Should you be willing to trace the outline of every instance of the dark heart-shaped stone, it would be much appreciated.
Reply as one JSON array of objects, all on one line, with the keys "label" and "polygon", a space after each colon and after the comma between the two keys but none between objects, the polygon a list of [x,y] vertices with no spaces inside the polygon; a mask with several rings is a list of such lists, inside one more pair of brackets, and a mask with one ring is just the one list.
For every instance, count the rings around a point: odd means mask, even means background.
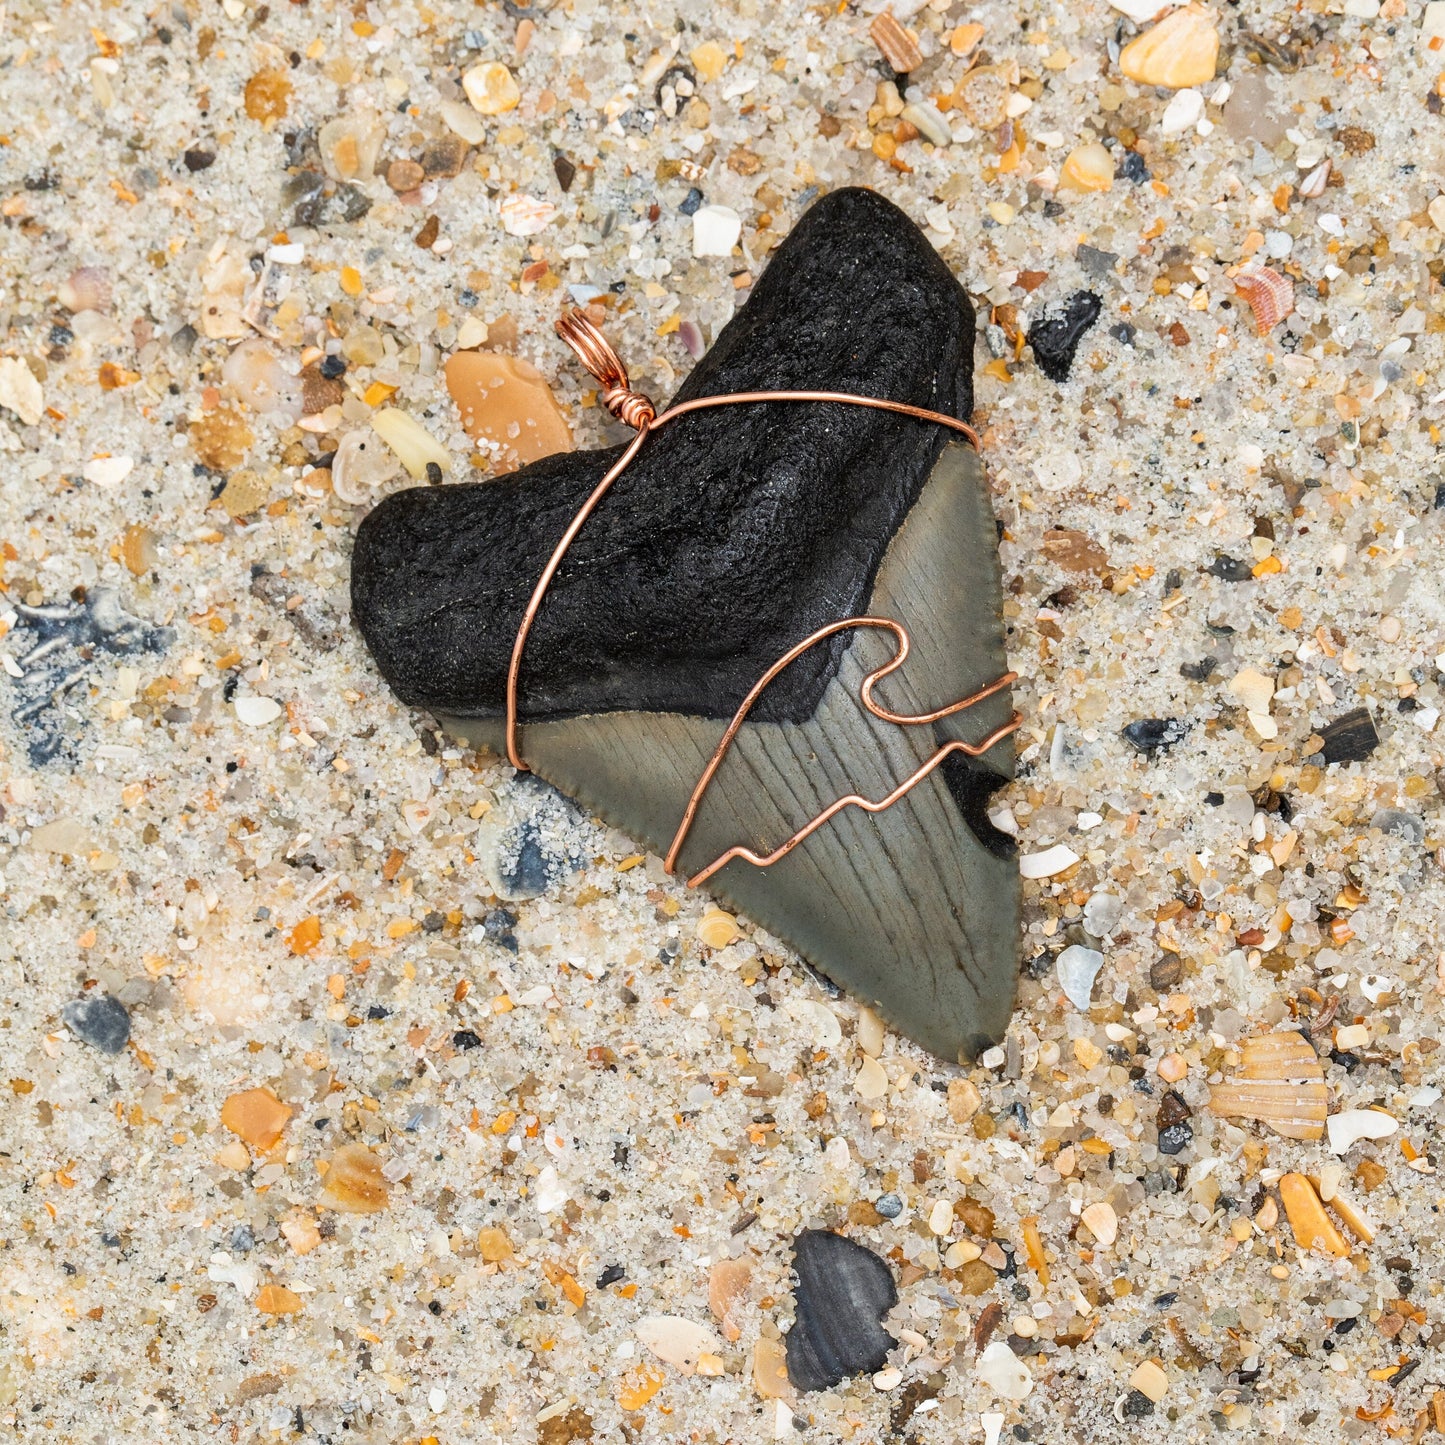
[{"label": "dark heart-shaped stone", "polygon": [[801,1392],[829,1389],[850,1375],[880,1371],[896,1341],[882,1326],[881,1319],[899,1302],[895,1282],[885,1261],[865,1247],[828,1230],[804,1230],[794,1240],[794,1268],[797,1278],[794,1325],[786,1337],[785,1356],[789,1381]]},{"label": "dark heart-shaped stone", "polygon": [[[528,639],[520,684],[523,753],[537,773],[602,817],[663,853],[727,719],[759,677],[788,647],[830,621],[866,613],[898,619],[912,634],[913,655],[879,690],[888,708],[926,713],[996,680],[1005,670],[994,520],[975,454],[941,427],[847,404],[769,403],[694,413],[651,436],[570,547]],[[1013,998],[1019,884],[1009,842],[987,822],[987,797],[1012,774],[1007,742],[974,761],[955,755],[896,806],[876,816],[850,808],[767,871],[732,862],[707,885],[928,1047],[950,1059],[970,1058],[1003,1033]],[[362,522],[353,556],[352,613],[386,678],[404,701],[429,708],[467,740],[500,749],[507,663],[525,604],[552,548],[620,448],[553,456],[493,482],[399,491]],[[802,219],[674,400],[760,389],[832,390],[886,398],[967,418],[972,407],[973,310],[959,284],[906,216],[874,192],[846,189],[820,200]],[[686,877],[738,842],[767,852],[843,793],[881,799],[948,739],[980,739],[1011,715],[1007,691],[932,726],[896,728],[864,714],[856,696],[864,674],[891,656],[892,638],[849,631],[805,654],[763,693],[704,802],[679,863]]]}]

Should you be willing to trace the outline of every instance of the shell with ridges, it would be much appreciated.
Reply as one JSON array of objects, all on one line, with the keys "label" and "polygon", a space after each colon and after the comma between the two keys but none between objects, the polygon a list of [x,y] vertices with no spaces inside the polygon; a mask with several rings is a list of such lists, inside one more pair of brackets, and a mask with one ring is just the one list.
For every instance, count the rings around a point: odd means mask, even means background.
[{"label": "shell with ridges", "polygon": [[1294,283],[1290,278],[1258,263],[1250,262],[1234,276],[1236,291],[1246,299],[1253,312],[1259,336],[1265,336],[1292,312],[1294,304]]},{"label": "shell with ridges", "polygon": [[1241,1065],[1237,1078],[1211,1087],[1210,1110],[1221,1117],[1253,1119],[1266,1124],[1284,1137],[1302,1140],[1321,1139],[1328,1113],[1329,1093],[1317,1054],[1300,1033],[1289,1031],[1246,1039],[1241,1046]]}]

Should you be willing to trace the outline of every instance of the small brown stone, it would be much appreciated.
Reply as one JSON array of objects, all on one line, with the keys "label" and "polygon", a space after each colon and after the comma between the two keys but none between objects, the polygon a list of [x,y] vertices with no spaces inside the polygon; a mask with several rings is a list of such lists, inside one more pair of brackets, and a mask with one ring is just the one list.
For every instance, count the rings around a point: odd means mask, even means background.
[{"label": "small brown stone", "polygon": [[1108,569],[1107,556],[1100,545],[1080,530],[1055,528],[1045,532],[1042,541],[1044,555],[1066,571],[1080,572],[1091,571],[1102,573]]},{"label": "small brown stone", "polygon": [[389,1201],[387,1181],[381,1173],[381,1160],[364,1145],[350,1144],[341,1147],[333,1154],[323,1182],[322,1201],[328,1207],[344,1213],[374,1213],[386,1208]]},{"label": "small brown stone", "polygon": [[594,1432],[592,1419],[580,1405],[563,1414],[550,1417],[538,1426],[537,1445],[572,1445],[577,1442],[593,1440]]},{"label": "small brown stone", "polygon": [[970,1197],[966,1197],[954,1203],[954,1217],[965,1225],[975,1236],[986,1239],[992,1239],[995,1226],[995,1216],[992,1210]]},{"label": "small brown stone", "polygon": [[739,1307],[746,1298],[752,1277],[751,1267],[746,1259],[729,1259],[718,1260],[712,1267],[709,1278],[709,1308],[721,1325],[725,1336],[730,1341],[736,1341],[742,1334],[735,1317]]},{"label": "small brown stone", "polygon": [[1349,156],[1357,157],[1374,149],[1376,145],[1376,137],[1368,130],[1355,126],[1346,126],[1337,132],[1337,137]]},{"label": "small brown stone", "polygon": [[867,1227],[874,1227],[882,1223],[882,1217],[871,1201],[863,1200],[854,1200],[848,1207],[847,1216],[848,1222],[853,1225]]},{"label": "small brown stone", "polygon": [[386,180],[389,187],[399,194],[416,189],[427,176],[421,165],[410,159],[399,159],[391,162],[387,169]]},{"label": "small brown stone", "polygon": [[957,1270],[956,1284],[958,1292],[965,1296],[978,1296],[986,1293],[993,1288],[997,1281],[997,1276],[993,1270],[980,1259],[966,1262]]},{"label": "small brown stone", "polygon": [[439,217],[434,214],[429,216],[414,238],[415,244],[422,249],[430,249],[438,239],[440,232],[440,224]]},{"label": "small brown stone", "polygon": [[426,178],[453,178],[459,174],[465,162],[469,149],[467,143],[457,136],[449,135],[426,143],[421,154],[420,163]]},{"label": "small brown stone", "polygon": [[230,517],[236,519],[246,516],[260,508],[268,500],[270,492],[270,482],[255,470],[241,469],[231,474],[219,498],[220,504]]},{"label": "small brown stone", "polygon": [[339,379],[329,378],[322,374],[318,363],[313,363],[302,369],[299,375],[302,391],[303,415],[314,416],[332,405],[340,405],[345,397],[345,390]]},{"label": "small brown stone", "polygon": [[205,413],[189,427],[191,442],[197,456],[203,465],[215,471],[229,471],[242,463],[254,442],[254,436],[239,410],[228,405],[219,405],[215,410]]},{"label": "small brown stone", "polygon": [[1150,985],[1158,992],[1163,993],[1174,989],[1182,979],[1183,971],[1183,963],[1179,955],[1174,953],[1164,953],[1150,968]]},{"label": "small brown stone", "polygon": [[1383,1166],[1374,1160],[1364,1159],[1356,1166],[1355,1175],[1365,1193],[1369,1193],[1382,1184],[1387,1176],[1387,1172]]},{"label": "small brown stone", "polygon": [[244,92],[244,107],[248,117],[267,126],[284,117],[287,113],[292,87],[291,81],[284,71],[260,71],[247,82]]}]

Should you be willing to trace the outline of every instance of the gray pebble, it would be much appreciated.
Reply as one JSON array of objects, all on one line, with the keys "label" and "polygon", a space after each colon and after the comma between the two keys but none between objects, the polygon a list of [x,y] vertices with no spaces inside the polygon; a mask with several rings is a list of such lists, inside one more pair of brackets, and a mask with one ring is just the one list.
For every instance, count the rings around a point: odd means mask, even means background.
[{"label": "gray pebble", "polygon": [[879,1214],[886,1218],[894,1219],[900,1216],[903,1211],[903,1202],[897,1194],[891,1192],[879,1197],[875,1202],[875,1208]]},{"label": "gray pebble", "polygon": [[124,1005],[111,995],[97,994],[72,1001],[64,1005],[61,1012],[64,1023],[82,1040],[104,1053],[114,1055],[124,1049],[130,1037],[130,1016]]}]

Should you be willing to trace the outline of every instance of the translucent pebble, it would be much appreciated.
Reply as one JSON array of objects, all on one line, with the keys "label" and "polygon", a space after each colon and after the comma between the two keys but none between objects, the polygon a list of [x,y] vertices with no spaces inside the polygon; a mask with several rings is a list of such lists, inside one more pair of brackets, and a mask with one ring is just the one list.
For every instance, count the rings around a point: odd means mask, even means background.
[{"label": "translucent pebble", "polygon": [[289,374],[261,339],[245,340],[233,350],[223,366],[222,379],[237,398],[256,414],[280,412],[294,419],[302,415],[302,390],[298,379]]},{"label": "translucent pebble", "polygon": [[1088,932],[1096,937],[1106,937],[1117,925],[1123,913],[1123,900],[1116,895],[1109,893],[1094,893],[1085,905],[1083,915],[1084,925]]},{"label": "translucent pebble", "polygon": [[353,116],[337,117],[324,125],[317,138],[324,170],[334,181],[370,180],[373,176],[385,136],[385,126],[376,120]]},{"label": "translucent pebble", "polygon": [[1094,983],[1103,962],[1103,953],[1080,945],[1072,945],[1063,950],[1056,960],[1056,972],[1060,985],[1072,1003],[1082,1011],[1087,1011],[1090,1006]]}]

